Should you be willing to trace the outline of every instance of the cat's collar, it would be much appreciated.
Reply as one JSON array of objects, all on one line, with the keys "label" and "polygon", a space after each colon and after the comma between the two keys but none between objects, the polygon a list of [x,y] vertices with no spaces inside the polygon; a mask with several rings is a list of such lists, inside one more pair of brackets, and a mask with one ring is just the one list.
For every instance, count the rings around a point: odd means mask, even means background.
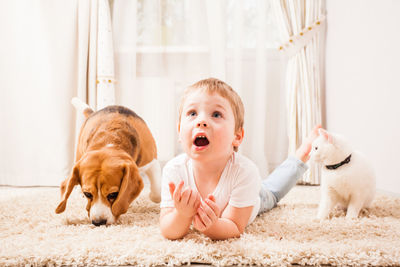
[{"label": "cat's collar", "polygon": [[345,164],[349,163],[351,158],[351,153],[346,159],[341,162],[337,164],[331,165],[326,165],[325,167],[328,169],[332,170],[336,169]]}]

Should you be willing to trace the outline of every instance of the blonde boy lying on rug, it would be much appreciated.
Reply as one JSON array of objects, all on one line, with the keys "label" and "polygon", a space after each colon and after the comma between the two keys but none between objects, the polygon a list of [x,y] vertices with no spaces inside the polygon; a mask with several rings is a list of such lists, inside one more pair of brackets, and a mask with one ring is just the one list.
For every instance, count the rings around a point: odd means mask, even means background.
[{"label": "blonde boy lying on rug", "polygon": [[244,107],[239,95],[227,84],[219,80],[211,78],[198,82],[186,89],[180,103],[178,127],[179,139],[185,152],[169,161],[163,169],[160,223],[162,235],[169,239],[179,239],[187,234],[191,225],[196,229],[212,239],[224,239],[240,236],[244,230],[255,218],[259,214],[275,207],[277,203],[295,184],[298,178],[306,171],[307,167],[304,163],[308,160],[312,142],[318,135],[318,125],[296,152],[296,156],[289,156],[267,179],[261,182],[259,171],[255,164],[247,158],[236,152],[243,139]]}]

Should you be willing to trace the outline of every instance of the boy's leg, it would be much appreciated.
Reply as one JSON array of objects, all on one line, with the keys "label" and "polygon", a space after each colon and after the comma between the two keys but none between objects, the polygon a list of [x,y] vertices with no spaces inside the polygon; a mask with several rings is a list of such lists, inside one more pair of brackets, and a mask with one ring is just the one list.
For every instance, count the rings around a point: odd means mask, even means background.
[{"label": "boy's leg", "polygon": [[322,125],[316,125],[303,142],[296,152],[296,156],[290,156],[279,166],[271,173],[267,179],[262,181],[260,196],[261,202],[259,214],[275,207],[279,201],[283,198],[296,183],[299,178],[303,175],[308,168],[305,163],[309,158],[312,142],[319,136],[318,132]]},{"label": "boy's leg", "polygon": [[261,213],[269,210],[276,206],[279,201],[285,196],[296,183],[299,178],[303,175],[308,168],[307,165],[300,160],[293,156],[290,156],[269,175],[267,179],[262,181],[260,193],[261,204],[259,213]]},{"label": "boy's leg", "polygon": [[260,208],[258,214],[260,214],[272,209],[273,208],[277,205],[277,200],[274,194],[269,190],[268,190],[264,184],[264,180],[261,185],[261,189],[259,194],[260,196]]}]

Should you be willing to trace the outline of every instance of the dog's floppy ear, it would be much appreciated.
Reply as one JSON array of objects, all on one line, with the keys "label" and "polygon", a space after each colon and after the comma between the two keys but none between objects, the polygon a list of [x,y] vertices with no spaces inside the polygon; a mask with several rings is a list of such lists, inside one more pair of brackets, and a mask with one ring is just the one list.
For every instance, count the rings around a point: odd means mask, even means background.
[{"label": "dog's floppy ear", "polygon": [[134,162],[130,162],[123,165],[123,172],[124,174],[121,183],[120,190],[116,199],[112,206],[112,212],[115,217],[117,217],[127,211],[130,204],[139,194],[143,190],[144,185],[137,166]]},{"label": "dog's floppy ear", "polygon": [[61,213],[65,210],[67,201],[75,185],[79,184],[79,166],[80,165],[76,164],[73,169],[71,174],[70,177],[63,181],[60,188],[61,192],[62,201],[60,203],[57,207],[55,211],[57,214]]}]

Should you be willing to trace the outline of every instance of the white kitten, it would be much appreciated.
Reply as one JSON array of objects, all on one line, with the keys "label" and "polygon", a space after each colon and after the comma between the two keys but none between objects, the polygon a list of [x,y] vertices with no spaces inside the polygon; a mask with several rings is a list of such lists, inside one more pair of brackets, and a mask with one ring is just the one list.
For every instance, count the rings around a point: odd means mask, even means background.
[{"label": "white kitten", "polygon": [[329,133],[323,129],[319,129],[319,137],[312,143],[311,161],[321,164],[321,198],[317,218],[322,219],[327,218],[334,207],[338,204],[347,209],[346,218],[357,218],[361,209],[369,206],[373,199],[375,194],[375,177],[373,169],[366,159],[364,155],[357,151],[354,151],[345,139],[340,135]]}]

